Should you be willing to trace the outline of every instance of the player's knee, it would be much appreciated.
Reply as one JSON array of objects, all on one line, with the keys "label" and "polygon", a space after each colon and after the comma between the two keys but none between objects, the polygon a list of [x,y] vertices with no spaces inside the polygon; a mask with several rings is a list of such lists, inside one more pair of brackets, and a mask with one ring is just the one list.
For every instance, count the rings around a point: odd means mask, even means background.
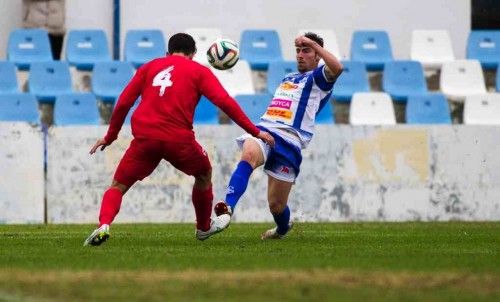
[{"label": "player's knee", "polygon": [[244,161],[248,162],[254,169],[259,165],[259,155],[257,151],[253,150],[246,150],[242,153],[241,158],[241,160]]},{"label": "player's knee", "polygon": [[112,184],[111,184],[110,188],[117,189],[123,194],[125,194],[128,190],[129,187],[116,181],[117,180],[113,180]]},{"label": "player's knee", "polygon": [[206,171],[206,172],[195,176],[195,186],[199,188],[205,188],[211,186],[212,170],[210,169]]},{"label": "player's knee", "polygon": [[278,214],[282,213],[286,206],[286,203],[276,202],[272,202],[274,203],[269,203],[269,208],[271,213],[274,214]]}]

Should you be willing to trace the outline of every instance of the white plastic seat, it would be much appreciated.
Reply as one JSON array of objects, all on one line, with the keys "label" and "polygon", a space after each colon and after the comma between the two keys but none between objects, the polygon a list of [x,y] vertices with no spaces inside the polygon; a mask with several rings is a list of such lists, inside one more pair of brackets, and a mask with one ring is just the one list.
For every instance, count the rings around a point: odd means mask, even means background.
[{"label": "white plastic seat", "polygon": [[190,28],[185,30],[185,32],[193,37],[196,43],[197,51],[195,55],[194,60],[201,64],[208,66],[209,65],[206,53],[211,44],[218,38],[222,38],[222,33],[220,29],[216,28]]},{"label": "white plastic seat", "polygon": [[340,50],[338,43],[336,34],[335,34],[334,30],[328,29],[300,29],[298,33],[298,35],[302,35],[306,33],[307,32],[312,32],[317,34],[324,39],[324,48],[330,52],[334,55],[339,59],[342,59],[341,55]]},{"label": "white plastic seat", "polygon": [[396,123],[395,112],[391,98],[389,94],[382,92],[360,92],[354,94],[351,101],[349,118],[350,124],[355,125],[395,125]]},{"label": "white plastic seat", "polygon": [[413,30],[411,44],[411,60],[418,61],[423,65],[424,69],[431,70],[435,70],[440,69],[443,63],[454,61],[455,59],[450,36],[447,30]]},{"label": "white plastic seat", "polygon": [[476,60],[458,60],[451,62],[447,62],[443,64],[440,77],[440,86],[442,93],[446,95],[448,99],[458,102],[463,102],[467,96],[473,95],[484,94],[487,92],[484,78],[480,63]]},{"label": "white plastic seat", "polygon": [[248,62],[244,60],[239,60],[235,66],[230,69],[226,70],[219,70],[212,68],[212,70],[221,83],[231,96],[235,96],[239,94],[254,94],[255,91],[252,80],[251,68]]},{"label": "white plastic seat", "polygon": [[464,124],[475,125],[500,125],[500,93],[490,93],[481,95],[467,96],[465,101],[464,108],[464,114],[463,118]]}]

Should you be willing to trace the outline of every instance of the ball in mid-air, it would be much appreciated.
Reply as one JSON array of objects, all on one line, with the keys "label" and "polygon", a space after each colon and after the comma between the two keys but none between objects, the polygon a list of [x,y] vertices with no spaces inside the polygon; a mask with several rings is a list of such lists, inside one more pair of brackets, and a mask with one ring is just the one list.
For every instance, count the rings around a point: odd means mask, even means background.
[{"label": "ball in mid-air", "polygon": [[238,62],[239,58],[239,49],[237,44],[230,39],[222,38],[217,38],[211,45],[207,51],[207,58],[210,65],[217,69],[222,70],[230,69]]}]

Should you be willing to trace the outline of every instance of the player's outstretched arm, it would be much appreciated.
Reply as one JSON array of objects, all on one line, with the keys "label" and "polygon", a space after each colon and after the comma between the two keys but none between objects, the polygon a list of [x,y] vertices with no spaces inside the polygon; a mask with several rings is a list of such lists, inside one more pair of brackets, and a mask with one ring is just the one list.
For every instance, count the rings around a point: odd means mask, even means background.
[{"label": "player's outstretched arm", "polygon": [[232,119],[236,124],[255,137],[261,138],[263,140],[271,146],[274,146],[274,138],[269,133],[260,131],[249,119],[240,107],[234,98],[232,98],[222,86],[219,81],[211,71],[204,66],[201,70],[202,76],[200,77],[199,88],[203,95],[205,95],[212,103],[218,107]]}]

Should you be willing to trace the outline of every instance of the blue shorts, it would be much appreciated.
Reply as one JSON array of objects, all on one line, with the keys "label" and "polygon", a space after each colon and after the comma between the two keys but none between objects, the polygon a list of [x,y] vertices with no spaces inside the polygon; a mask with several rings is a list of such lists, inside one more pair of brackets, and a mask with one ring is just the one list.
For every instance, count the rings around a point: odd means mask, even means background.
[{"label": "blue shorts", "polygon": [[244,142],[248,137],[253,139],[260,145],[265,160],[264,169],[267,174],[277,179],[288,182],[295,182],[295,180],[299,174],[300,170],[300,165],[302,160],[301,149],[295,145],[282,138],[280,135],[273,132],[264,127],[258,125],[257,127],[262,130],[270,133],[275,138],[275,147],[271,148],[261,140],[246,134],[237,138],[238,145],[242,148]]}]

